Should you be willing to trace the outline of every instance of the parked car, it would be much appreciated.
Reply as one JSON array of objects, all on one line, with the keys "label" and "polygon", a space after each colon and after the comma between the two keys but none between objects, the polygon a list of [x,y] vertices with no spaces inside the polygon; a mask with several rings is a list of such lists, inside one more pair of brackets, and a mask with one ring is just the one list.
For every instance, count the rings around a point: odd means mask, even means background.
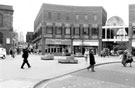
[{"label": "parked car", "polygon": [[0,47],[0,58],[5,59],[6,57],[6,49],[2,47]]}]

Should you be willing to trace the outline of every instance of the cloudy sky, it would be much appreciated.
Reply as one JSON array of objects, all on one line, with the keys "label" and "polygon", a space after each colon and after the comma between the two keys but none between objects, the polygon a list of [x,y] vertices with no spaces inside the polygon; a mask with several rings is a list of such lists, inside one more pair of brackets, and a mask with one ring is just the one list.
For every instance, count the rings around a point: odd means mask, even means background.
[{"label": "cloudy sky", "polygon": [[135,0],[0,0],[0,4],[7,5],[12,5],[14,10],[13,19],[13,25],[14,29],[15,29],[26,34],[27,31],[33,31],[34,25],[34,21],[37,15],[42,4],[42,3],[59,4],[66,5],[83,6],[103,6],[104,8],[107,12],[107,19],[109,19],[109,17],[114,16],[118,16],[122,18],[126,25],[128,25],[128,8],[129,4],[135,4]]}]

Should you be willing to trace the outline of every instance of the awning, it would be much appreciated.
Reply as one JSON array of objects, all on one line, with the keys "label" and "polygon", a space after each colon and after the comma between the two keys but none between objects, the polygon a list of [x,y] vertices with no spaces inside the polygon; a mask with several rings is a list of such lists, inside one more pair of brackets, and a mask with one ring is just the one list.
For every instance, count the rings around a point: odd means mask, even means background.
[{"label": "awning", "polygon": [[81,46],[79,45],[84,46],[98,46],[99,44],[99,42],[97,41],[83,41],[85,42],[79,41],[74,41],[73,44],[75,46]]},{"label": "awning", "polygon": [[71,45],[71,40],[65,39],[66,40],[62,39],[46,39],[46,44],[57,45]]}]

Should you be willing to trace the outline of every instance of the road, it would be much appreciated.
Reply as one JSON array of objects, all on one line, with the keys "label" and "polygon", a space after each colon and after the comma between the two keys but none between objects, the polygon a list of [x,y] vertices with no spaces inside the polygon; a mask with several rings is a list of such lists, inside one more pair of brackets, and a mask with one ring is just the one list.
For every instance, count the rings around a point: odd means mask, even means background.
[{"label": "road", "polygon": [[86,70],[81,70],[81,71],[70,74],[61,78],[57,79],[51,83],[47,85],[43,88],[135,88],[135,63],[132,64],[132,67],[129,67],[129,65],[126,67],[124,67],[120,64],[122,63],[115,63],[111,64],[102,65],[95,67],[96,72],[92,72],[85,69]]}]

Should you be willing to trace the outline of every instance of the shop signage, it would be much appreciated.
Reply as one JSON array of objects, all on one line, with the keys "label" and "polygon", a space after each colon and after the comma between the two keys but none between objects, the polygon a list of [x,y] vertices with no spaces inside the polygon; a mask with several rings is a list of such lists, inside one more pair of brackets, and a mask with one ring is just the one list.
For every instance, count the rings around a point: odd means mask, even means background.
[{"label": "shop signage", "polygon": [[58,39],[46,39],[46,44],[51,44],[64,45],[71,45],[71,40],[65,39],[66,40]]}]

